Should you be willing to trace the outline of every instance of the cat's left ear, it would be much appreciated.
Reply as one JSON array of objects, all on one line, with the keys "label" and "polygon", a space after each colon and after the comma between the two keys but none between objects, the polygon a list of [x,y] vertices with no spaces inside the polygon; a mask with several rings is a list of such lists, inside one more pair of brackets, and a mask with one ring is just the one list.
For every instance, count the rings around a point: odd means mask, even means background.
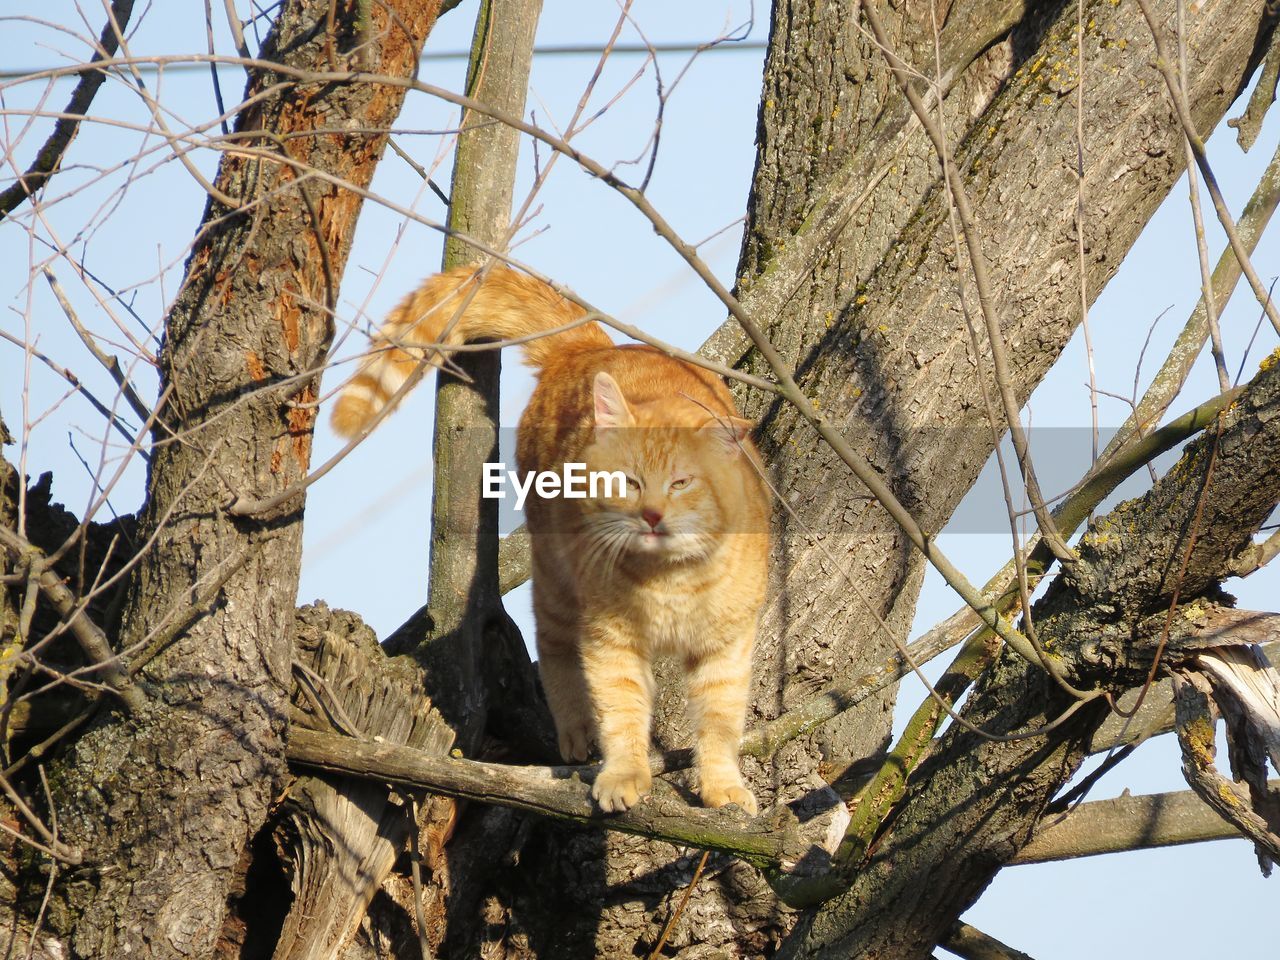
[{"label": "cat's left ear", "polygon": [[700,429],[703,434],[714,441],[718,449],[730,454],[740,453],[742,442],[748,438],[755,425],[752,421],[735,416],[733,417],[712,417],[705,422]]},{"label": "cat's left ear", "polygon": [[635,425],[635,419],[616,380],[604,371],[596,373],[593,384],[594,418],[597,430],[621,427],[630,427]]}]

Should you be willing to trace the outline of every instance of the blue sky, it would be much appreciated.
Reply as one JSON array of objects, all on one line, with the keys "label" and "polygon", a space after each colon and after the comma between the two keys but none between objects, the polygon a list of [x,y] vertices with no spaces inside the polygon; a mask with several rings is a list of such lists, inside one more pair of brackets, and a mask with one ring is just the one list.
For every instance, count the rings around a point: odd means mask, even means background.
[{"label": "blue sky", "polygon": [[[145,341],[176,290],[186,249],[203,207],[201,190],[156,138],[136,130],[96,123],[84,129],[48,201],[32,231],[0,224],[0,330],[32,340],[109,401],[114,388],[71,332],[37,268],[52,256],[44,240],[70,248],[134,310],[96,298],[63,261],[51,262],[82,318],[122,354],[129,336]],[[1039,960],[1085,955],[1262,956],[1275,935],[1261,923],[1277,893],[1259,877],[1249,845],[1228,842],[1005,870],[967,918]],[[366,443],[310,491],[300,603],[319,598],[357,611],[384,636],[424,601],[428,542],[432,390],[422,388]],[[541,210],[514,254],[615,315],[684,348],[694,349],[723,321],[725,312],[625,200],[561,160],[533,205]],[[762,54],[757,48],[698,57],[667,104],[650,198],[687,241],[713,237],[700,250],[722,279],[732,278],[751,173]],[[1100,386],[1130,394],[1137,356],[1152,321],[1168,308],[1152,339],[1142,376],[1149,377],[1197,299],[1199,279],[1184,186],[1177,187],[1091,313]],[[440,262],[440,234],[377,205],[366,204],[341,293],[341,317],[351,328],[342,354],[361,351],[365,330]],[[92,470],[110,476],[122,451],[103,441],[101,419],[74,397],[33,426],[26,455],[28,472],[55,471],[55,495],[79,514],[94,496]],[[650,69],[576,141],[586,152],[632,176],[653,126],[656,87]],[[1089,409],[1083,346],[1078,336],[1030,403],[1030,419],[1047,444],[1087,436]],[[651,42],[706,41],[750,19],[745,3],[637,0],[634,17]],[[594,56],[545,56],[535,61],[528,106],[538,122],[556,128],[566,123],[595,64]],[[1184,788],[1175,745],[1166,737],[1146,745],[1095,789],[1093,797]],[[132,41],[136,54],[204,52],[202,5],[182,4],[150,9]],[[1274,116],[1250,154],[1241,154],[1230,130],[1211,141],[1212,157],[1228,201],[1238,212],[1280,139]],[[603,43],[617,18],[613,3],[549,2],[539,32],[539,45]],[[5,86],[0,137],[24,166],[48,125],[24,131],[20,114],[47,93],[49,108],[61,109],[70,84]],[[32,23],[6,22],[10,68],[52,66],[80,56],[84,44]],[[982,582],[1010,553],[1007,533],[944,534],[943,547],[974,581]],[[215,114],[207,73],[153,77],[152,87],[182,125]],[[432,220],[444,219],[443,206],[407,164],[388,155],[372,188]],[[22,427],[23,353],[0,342],[0,407],[15,434]],[[96,4],[81,17],[66,0],[19,1],[1,11],[98,32]],[[1246,287],[1222,318],[1233,373],[1259,315]],[[414,94],[399,122],[404,130],[439,131],[456,124],[456,109]],[[427,45],[429,53],[468,49],[474,2],[444,17]],[[124,85],[109,82],[93,112],[145,126],[147,114]],[[401,135],[399,143],[425,167],[440,159],[436,180],[448,190],[448,159],[436,134]],[[588,114],[626,87],[642,60],[618,55],[606,67]],[[507,357],[502,422],[514,426],[532,384],[514,358]],[[930,574],[919,606],[918,631],[955,610],[956,598]],[[31,419],[60,400],[67,387],[36,364],[29,373]],[[134,462],[111,491],[110,506],[125,513],[140,503],[144,473]],[[1236,588],[1243,606],[1269,607],[1276,574],[1266,570]],[[455,58],[425,63],[423,80],[460,90],[466,63]],[[1176,413],[1217,391],[1210,366],[1202,362]],[[1077,466],[1067,460],[1043,481],[1050,491],[1063,488],[1087,465],[1087,443],[1079,443]],[[1265,283],[1275,275],[1280,256],[1273,231],[1254,259]],[[1244,375],[1276,344],[1269,324],[1262,329]],[[527,592],[517,591],[509,607],[531,637]],[[659,58],[664,80],[670,84],[689,58],[674,54]],[[535,154],[526,144],[516,202],[531,183]],[[340,445],[324,428],[316,437],[315,464]],[[1101,400],[1103,425],[1122,422],[1123,404]],[[228,103],[243,87],[240,75],[222,70]],[[217,156],[198,150],[192,158],[211,177]],[[750,38],[765,38],[767,10],[761,6]],[[909,710],[923,693],[909,682],[900,697]],[[1203,923],[1185,923],[1189,888]],[[1220,231],[1209,225],[1212,257],[1223,247]],[[144,396],[154,393],[154,379],[137,370]]]}]

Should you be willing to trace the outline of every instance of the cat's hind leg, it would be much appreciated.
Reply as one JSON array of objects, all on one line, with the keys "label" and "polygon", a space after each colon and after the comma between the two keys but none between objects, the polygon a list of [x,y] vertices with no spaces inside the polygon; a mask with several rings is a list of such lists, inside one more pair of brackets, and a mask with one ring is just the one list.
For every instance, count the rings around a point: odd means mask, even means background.
[{"label": "cat's hind leg", "polygon": [[534,582],[534,607],[537,630],[538,669],[542,684],[555,725],[560,754],[567,763],[580,763],[588,760],[596,734],[592,707],[580,656],[579,619],[576,611],[565,610],[564,605],[546,602]]}]

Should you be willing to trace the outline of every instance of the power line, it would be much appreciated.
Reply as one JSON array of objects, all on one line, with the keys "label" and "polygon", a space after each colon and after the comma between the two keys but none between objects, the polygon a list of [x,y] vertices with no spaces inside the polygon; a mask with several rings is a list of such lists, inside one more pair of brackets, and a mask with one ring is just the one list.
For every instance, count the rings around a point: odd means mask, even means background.
[{"label": "power line", "polygon": [[[659,43],[650,45],[638,44],[615,44],[610,55],[691,54],[700,51],[704,54],[738,53],[763,51],[767,45],[765,41],[743,40],[718,43],[712,46],[688,42]],[[534,57],[599,56],[605,49],[599,45],[583,44],[559,44],[534,48]],[[466,61],[470,55],[470,50],[424,52],[419,62],[435,62]],[[167,63],[162,70],[167,74],[197,72],[208,72],[209,62]],[[29,68],[0,70],[0,80],[13,80],[62,67],[31,67]],[[133,67],[143,74],[156,74],[162,69],[159,65],[140,62]],[[219,69],[240,69],[240,65],[235,63],[218,63]]]}]

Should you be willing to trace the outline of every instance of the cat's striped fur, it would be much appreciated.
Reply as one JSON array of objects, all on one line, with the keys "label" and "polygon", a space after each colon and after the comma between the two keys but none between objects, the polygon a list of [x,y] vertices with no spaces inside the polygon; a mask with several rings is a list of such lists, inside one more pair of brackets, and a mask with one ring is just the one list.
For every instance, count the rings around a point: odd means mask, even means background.
[{"label": "cat's striped fur", "polygon": [[[596,322],[523,343],[526,361],[540,370],[538,384],[518,427],[517,458],[520,471],[560,470],[564,462],[584,462],[589,471],[622,471],[629,478],[625,494],[582,499],[530,497],[525,509],[531,538],[534,601],[540,672],[565,760],[585,761],[595,740],[605,759],[592,791],[604,810],[623,810],[635,803],[651,785],[648,756],[654,687],[650,663],[658,653],[673,654],[685,664],[702,800],[712,807],[734,802],[755,813],[757,803],[738,771],[738,752],[747,704],[753,643],[767,572],[769,505],[756,452],[723,382],[716,375],[647,347],[616,346]],[[367,427],[422,359],[422,345],[524,337],[571,324],[584,312],[540,281],[500,267],[478,280],[469,267],[434,276],[397,308],[377,336],[375,349],[340,396],[332,417],[337,432],[350,436]]]}]

